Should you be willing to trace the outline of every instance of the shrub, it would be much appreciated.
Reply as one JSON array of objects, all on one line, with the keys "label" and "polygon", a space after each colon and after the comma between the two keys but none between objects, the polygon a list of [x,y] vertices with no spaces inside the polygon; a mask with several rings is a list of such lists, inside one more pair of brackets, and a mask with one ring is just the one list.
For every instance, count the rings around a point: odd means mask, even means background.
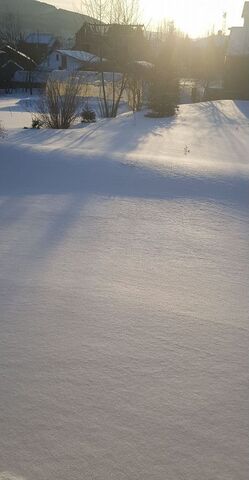
[{"label": "shrub", "polygon": [[167,117],[175,115],[178,109],[177,103],[179,92],[179,84],[177,78],[173,77],[168,77],[160,72],[155,72],[154,77],[151,83],[149,90],[149,100],[148,105],[152,112],[146,115],[148,116],[157,117]]},{"label": "shrub", "polygon": [[96,122],[96,114],[94,110],[92,109],[87,105],[82,111],[81,114],[81,122],[84,123],[92,123]]},{"label": "shrub", "polygon": [[131,107],[133,112],[140,111],[142,108],[142,93],[143,89],[142,85],[142,81],[135,78],[129,77],[127,84],[128,103],[130,107]]},{"label": "shrub", "polygon": [[160,105],[156,106],[153,105],[151,108],[153,110],[145,115],[147,117],[154,118],[158,118],[169,117],[174,116],[179,109],[178,105],[169,102],[161,103],[160,101]]},{"label": "shrub", "polygon": [[40,129],[43,125],[43,123],[41,119],[34,117],[32,120],[32,128],[35,129]]},{"label": "shrub", "polygon": [[152,110],[152,114],[148,114],[151,116],[158,117],[167,117],[175,115],[177,110],[178,110],[178,106],[176,100],[176,99],[173,95],[166,93],[162,90],[158,90],[153,88],[154,89],[150,92],[149,105],[150,109]]},{"label": "shrub", "polygon": [[127,74],[123,73],[121,74],[113,72],[111,75],[111,81],[106,81],[105,77],[104,72],[101,72],[100,93],[98,101],[99,115],[103,118],[114,118],[117,116],[122,97],[126,88],[128,79]]},{"label": "shrub", "polygon": [[36,117],[45,127],[55,129],[68,129],[73,122],[78,117],[79,99],[81,85],[78,79],[73,76],[71,76],[63,83],[58,80],[52,78],[48,80],[45,91],[37,107],[38,109],[38,113]]}]

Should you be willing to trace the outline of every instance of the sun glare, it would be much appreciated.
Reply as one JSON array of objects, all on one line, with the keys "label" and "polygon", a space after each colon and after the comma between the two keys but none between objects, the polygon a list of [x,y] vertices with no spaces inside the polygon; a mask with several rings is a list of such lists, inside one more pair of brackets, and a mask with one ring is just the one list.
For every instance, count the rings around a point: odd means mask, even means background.
[{"label": "sun glare", "polygon": [[[216,32],[224,27],[223,20],[223,13],[227,12],[227,28],[233,26],[242,24],[241,16],[244,0],[139,0],[141,15],[139,20],[149,28],[154,28],[161,21],[165,19],[170,20],[174,20],[176,27],[192,37],[203,36],[213,31]],[[45,0],[46,2],[57,6],[57,7],[80,11],[79,7],[85,3],[80,0]]]},{"label": "sun glare", "polygon": [[234,7],[235,0],[160,0],[141,0],[140,2],[143,18],[150,25],[154,25],[164,19],[174,20],[176,27],[193,37],[201,36],[214,30],[216,32],[223,27],[223,14],[227,11],[227,26],[241,23],[240,17],[244,0],[236,0],[236,10]]}]

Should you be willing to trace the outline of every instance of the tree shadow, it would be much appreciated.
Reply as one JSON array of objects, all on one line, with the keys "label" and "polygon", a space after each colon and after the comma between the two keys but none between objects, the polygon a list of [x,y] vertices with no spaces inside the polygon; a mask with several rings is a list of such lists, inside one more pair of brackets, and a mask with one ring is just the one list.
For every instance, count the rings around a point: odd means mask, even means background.
[{"label": "tree shadow", "polygon": [[[152,158],[147,166],[134,161],[132,155],[148,135],[160,137],[165,129],[175,128],[179,120],[178,116],[169,118],[157,119],[146,118],[141,121],[142,112],[134,116],[124,114],[114,120],[104,120],[97,124],[90,125],[77,131],[41,130],[37,131],[31,130],[21,131],[15,135],[13,145],[4,142],[1,146],[0,179],[0,216],[2,225],[6,226],[17,223],[26,213],[27,206],[26,197],[50,196],[53,203],[56,196],[62,195],[68,197],[58,209],[45,227],[42,237],[34,244],[35,254],[39,251],[45,251],[57,245],[78,218],[90,196],[129,198],[170,201],[212,202],[229,203],[247,210],[249,204],[248,177],[239,174],[231,175],[224,173],[217,175],[188,170],[183,160],[178,164],[165,163],[158,168]],[[217,123],[233,121],[219,110],[212,102],[198,105],[200,112],[204,107]],[[98,151],[94,151],[93,137],[98,129]],[[238,155],[235,139],[232,137],[233,146]],[[104,148],[101,154],[101,144]]]},{"label": "tree shadow", "polygon": [[[242,113],[243,116],[247,126],[248,124],[249,113],[248,108],[248,102],[238,101],[229,101],[231,110],[229,113],[229,109],[219,108],[221,102],[217,101],[215,102],[207,102],[199,104],[198,107],[201,113],[205,111],[205,116],[209,119],[211,116],[212,123],[214,128],[223,128],[224,124],[232,126],[240,126],[244,124],[241,117],[235,114],[237,113]],[[225,101],[221,101],[222,104]]]},{"label": "tree shadow", "polygon": [[77,150],[68,157],[68,150],[65,154],[62,150],[40,150],[33,153],[31,149],[28,153],[25,148],[16,150],[7,145],[6,152],[1,161],[0,190],[0,196],[7,195],[21,196],[26,195],[59,195],[64,194],[93,195],[142,198],[165,199],[185,198],[195,200],[207,200],[244,202],[248,197],[247,185],[248,181],[247,176],[239,175],[214,175],[192,173],[185,168],[183,163],[175,166],[165,164],[164,168],[160,170],[156,169],[152,160],[149,166],[141,165],[134,163],[124,163],[125,157],[122,153],[114,154],[103,153],[98,155],[94,152],[87,151],[79,155]]},{"label": "tree shadow", "polygon": [[[19,138],[25,139],[22,145],[14,146],[4,142],[1,146],[0,179],[0,222],[4,228],[13,227],[17,237],[8,250],[8,254],[3,260],[3,271],[12,282],[14,277],[16,265],[8,260],[17,256],[19,260],[18,268],[25,275],[31,276],[33,271],[40,268],[44,258],[52,254],[65,237],[73,231],[73,226],[82,214],[86,222],[83,211],[90,198],[94,196],[105,198],[160,200],[166,203],[171,201],[188,202],[212,202],[226,204],[230,207],[248,212],[249,198],[248,177],[240,175],[228,175],[224,173],[219,176],[187,171],[183,163],[173,166],[166,163],[159,171],[152,162],[147,166],[134,163],[126,163],[128,155],[149,135],[159,135],[162,129],[175,127],[178,118],[146,120],[133,131],[129,126],[130,137],[124,131],[128,119],[120,117],[117,121],[104,122],[101,132],[101,138],[104,144],[111,125],[113,129],[109,145],[105,145],[106,150],[101,153],[92,152],[85,148],[89,137],[75,137],[75,132],[47,131],[18,133]],[[41,202],[47,196],[51,202],[51,211],[45,212],[38,231],[34,226],[36,209],[32,210],[32,202]],[[63,135],[68,136],[66,149],[63,145],[56,149],[42,149],[39,142],[36,150],[37,136],[46,144],[49,140],[52,144],[58,136],[59,143]],[[27,220],[27,228],[29,228],[31,239],[29,244],[24,246],[22,237],[18,242],[18,224]],[[87,135],[94,135],[96,126],[84,129]],[[13,301],[13,297],[16,293],[14,288],[7,294],[9,301]],[[127,139],[126,143],[121,144],[120,130]],[[29,145],[24,144],[29,140]]]},{"label": "tree shadow", "polygon": [[96,133],[98,136],[97,145],[99,151],[108,152],[106,151],[125,153],[135,150],[144,140],[148,135],[161,136],[160,130],[170,129],[176,126],[178,120],[178,116],[158,119],[145,118],[143,111],[133,115],[130,113],[122,115],[114,119],[101,119],[96,123],[87,125],[85,124],[80,124],[68,130],[51,130],[47,129],[33,130],[34,129],[23,130],[15,134],[15,142],[22,144],[49,146],[56,148],[56,143],[60,149],[73,149],[82,150],[83,155],[85,149],[94,149],[96,145],[93,139]]},{"label": "tree shadow", "polygon": [[249,120],[249,102],[247,101],[235,100],[234,102],[236,106],[245,117]]}]

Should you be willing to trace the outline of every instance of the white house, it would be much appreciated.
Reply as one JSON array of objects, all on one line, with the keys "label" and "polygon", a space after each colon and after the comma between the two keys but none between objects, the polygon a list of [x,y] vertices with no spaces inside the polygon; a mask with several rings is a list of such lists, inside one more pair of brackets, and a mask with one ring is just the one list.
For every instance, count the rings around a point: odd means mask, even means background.
[{"label": "white house", "polygon": [[94,55],[87,52],[82,51],[68,50],[55,50],[39,65],[39,69],[45,71],[62,70],[66,70],[72,72],[83,68],[83,67],[92,63],[95,64],[100,62],[100,58]]}]

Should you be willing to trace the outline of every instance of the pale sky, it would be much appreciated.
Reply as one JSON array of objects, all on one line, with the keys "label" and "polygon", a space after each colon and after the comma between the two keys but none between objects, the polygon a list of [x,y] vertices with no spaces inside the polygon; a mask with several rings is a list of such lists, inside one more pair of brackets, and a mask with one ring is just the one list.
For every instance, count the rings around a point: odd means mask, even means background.
[{"label": "pale sky", "polygon": [[[141,10],[141,22],[147,24],[150,22],[151,26],[156,22],[161,21],[164,17],[171,20],[174,19],[176,26],[187,33],[191,36],[195,37],[199,35],[202,36],[214,28],[216,31],[222,28],[222,14],[227,11],[227,27],[239,25],[242,25],[241,13],[243,8],[244,0],[140,0]],[[70,10],[76,10],[80,8],[81,0],[42,0],[48,3]]]}]

